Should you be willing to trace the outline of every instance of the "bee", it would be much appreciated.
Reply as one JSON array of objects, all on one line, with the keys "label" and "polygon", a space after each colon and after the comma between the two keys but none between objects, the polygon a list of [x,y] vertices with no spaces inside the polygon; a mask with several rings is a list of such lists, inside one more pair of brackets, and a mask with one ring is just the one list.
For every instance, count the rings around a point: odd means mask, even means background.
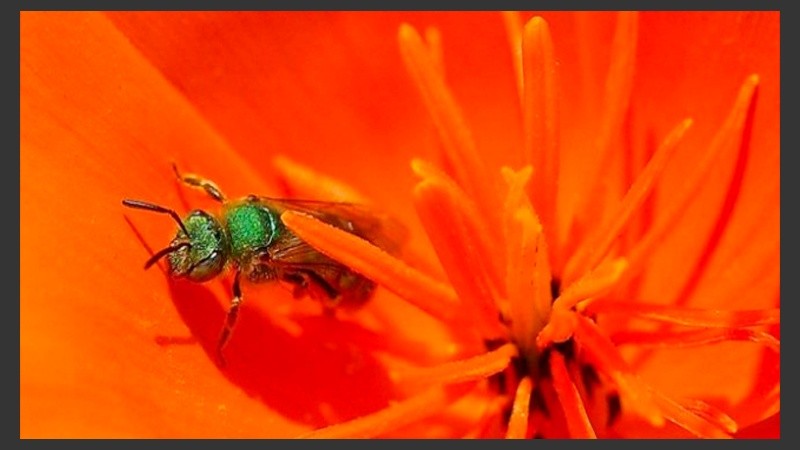
[{"label": "bee", "polygon": [[217,360],[224,367],[223,349],[231,337],[243,299],[241,287],[242,282],[259,283],[278,281],[292,286],[294,298],[309,297],[320,301],[328,314],[339,308],[355,309],[366,303],[372,296],[376,288],[375,282],[316,250],[288,229],[279,218],[287,210],[306,214],[330,225],[360,237],[390,253],[397,253],[405,236],[405,229],[392,218],[363,205],[349,203],[275,198],[252,195],[230,201],[213,181],[193,174],[181,174],[173,163],[173,170],[180,181],[188,186],[202,190],[222,206],[216,214],[202,209],[191,210],[183,219],[173,210],[144,200],[122,199],[123,206],[169,215],[179,226],[169,245],[152,255],[145,263],[145,270],[166,256],[168,274],[175,278],[183,278],[200,283],[214,279],[228,272],[233,271],[232,299],[216,346]]}]

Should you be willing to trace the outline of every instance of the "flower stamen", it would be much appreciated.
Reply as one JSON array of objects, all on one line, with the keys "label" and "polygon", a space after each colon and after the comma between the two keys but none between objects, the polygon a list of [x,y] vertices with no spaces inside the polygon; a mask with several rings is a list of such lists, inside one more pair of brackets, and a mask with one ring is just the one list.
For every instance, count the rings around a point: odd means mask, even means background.
[{"label": "flower stamen", "polygon": [[559,343],[567,341],[572,336],[577,325],[577,314],[568,309],[558,308],[551,311],[550,318],[546,325],[536,337],[536,345],[539,350],[544,350],[553,343]]},{"label": "flower stamen", "polygon": [[622,345],[631,344],[639,346],[670,347],[682,347],[701,346],[730,341],[746,341],[761,344],[780,354],[780,341],[772,335],[766,332],[747,329],[736,329],[719,328],[715,329],[682,331],[675,331],[669,330],[648,332],[626,331],[616,332],[610,336],[615,345]]},{"label": "flower stamen", "polygon": [[527,437],[530,408],[530,401],[533,387],[533,383],[530,377],[526,376],[518,383],[506,433],[506,439],[523,439]]},{"label": "flower stamen", "polygon": [[426,179],[417,184],[414,190],[415,205],[419,217],[449,279],[471,318],[473,319],[481,337],[485,339],[497,339],[506,335],[505,329],[498,320],[499,315],[497,295],[481,261],[486,256],[480,254],[471,234],[460,213],[457,199],[453,197],[448,189],[435,179]]},{"label": "flower stamen", "polygon": [[746,109],[743,120],[739,125],[740,129],[731,130],[735,135],[728,138],[732,140],[738,137],[739,141],[734,167],[722,205],[718,213],[712,229],[705,242],[699,257],[695,262],[688,278],[675,298],[678,304],[684,304],[691,298],[701,279],[708,272],[703,270],[711,259],[729,223],[741,189],[750,151],[750,143],[758,91],[756,86]]},{"label": "flower stamen", "polygon": [[728,439],[732,437],[723,430],[725,426],[731,427],[735,430],[737,426],[730,418],[722,419],[712,414],[710,408],[704,412],[697,413],[684,406],[678,402],[650,388],[650,392],[657,405],[667,419],[698,437],[704,438]]},{"label": "flower stamen", "polygon": [[431,57],[432,63],[442,79],[445,79],[445,68],[441,34],[436,27],[429,27],[425,29],[425,42],[427,43],[429,52]]},{"label": "flower stamen", "polygon": [[518,353],[516,347],[512,344],[505,344],[495,350],[467,359],[449,362],[432,367],[406,369],[401,372],[392,373],[392,377],[395,381],[404,385],[416,387],[424,385],[452,384],[485,379],[504,370]]},{"label": "flower stamen", "polygon": [[[402,24],[398,35],[402,57],[434,121],[446,158],[447,173],[420,159],[412,161],[412,169],[422,178],[414,190],[414,206],[453,289],[430,279],[362,239],[301,214],[287,212],[281,216],[288,227],[315,248],[389,288],[409,302],[457,328],[468,329],[489,351],[475,356],[431,366],[395,369],[390,377],[408,392],[432,386],[426,391],[370,415],[312,433],[313,437],[374,436],[439,412],[474,388],[491,388],[495,398],[486,402],[513,400],[505,433],[507,438],[524,438],[541,428],[543,436],[597,438],[594,426],[611,426],[622,406],[640,414],[653,426],[662,427],[667,420],[700,437],[730,437],[739,427],[727,414],[700,400],[672,399],[641,380],[615,346],[621,344],[672,346],[706,345],[727,341],[756,341],[780,353],[780,342],[775,336],[751,327],[780,324],[780,310],[722,311],[618,302],[603,297],[613,288],[637,275],[663,236],[687,209],[723,148],[741,141],[725,200],[699,258],[681,290],[678,305],[690,300],[733,212],[746,168],[758,77],[747,78],[728,117],[678,195],[670,197],[665,214],[647,220],[649,228],[621,247],[614,247],[626,228],[636,229],[635,214],[650,197],[692,121],[688,118],[673,129],[648,161],[627,167],[631,174],[642,168],[614,209],[609,209],[604,172],[618,163],[613,145],[629,118],[639,16],[633,11],[618,14],[598,131],[587,162],[582,187],[561,205],[572,211],[556,213],[559,142],[557,118],[556,63],[548,24],[539,16],[522,25],[518,13],[504,13],[524,123],[523,170],[515,171],[505,167],[500,171],[508,187],[502,208],[497,207],[501,198],[492,174],[481,162],[470,131],[444,79],[441,37],[436,29],[428,29],[424,40],[411,25]],[[618,331],[610,338],[594,320],[597,314],[613,314],[659,322],[657,331]],[[482,420],[470,433],[481,433],[500,424]],[[683,330],[668,328],[667,323],[704,329]],[[300,174],[300,184],[311,181],[307,175]],[[582,232],[597,224],[589,235]]]},{"label": "flower stamen", "polygon": [[499,229],[500,219],[496,206],[500,197],[495,189],[492,176],[482,163],[469,129],[441,74],[436,68],[435,63],[428,49],[415,29],[407,24],[401,24],[399,31],[399,43],[402,57],[419,90],[437,128],[442,145],[449,162],[453,168],[459,185],[474,198],[479,209],[489,222],[492,230]]},{"label": "flower stamen", "polygon": [[[550,287],[552,276],[549,263],[549,252],[542,231],[543,227],[531,205],[525,190],[525,186],[532,172],[531,167],[527,166],[517,173],[505,167],[501,171],[508,186],[508,191],[504,208],[505,238],[507,247],[506,256],[506,291],[508,296],[509,310],[508,318],[515,341],[530,359],[534,359],[535,347],[535,339],[548,320],[552,303],[552,296]],[[533,260],[533,267],[528,266]]]},{"label": "flower stamen", "polygon": [[523,91],[523,129],[524,133],[523,152],[523,165],[531,164],[536,171],[528,191],[529,195],[540,218],[549,243],[556,244],[555,234],[556,226],[556,207],[559,141],[557,117],[556,64],[552,40],[547,23],[540,17],[534,17],[528,21],[524,27],[522,41]]},{"label": "flower stamen", "polygon": [[554,309],[566,310],[571,308],[581,301],[600,296],[610,291],[617,283],[626,269],[628,265],[627,261],[623,258],[617,258],[612,260],[608,260],[602,263],[595,269],[588,272],[582,277],[565,288],[562,293],[558,296],[553,304]]},{"label": "flower stamen", "polygon": [[599,115],[601,121],[594,147],[595,151],[587,155],[594,159],[586,164],[584,191],[576,194],[577,204],[576,212],[578,221],[582,223],[588,218],[600,215],[593,214],[594,208],[605,203],[598,200],[598,194],[603,189],[598,189],[604,172],[612,161],[612,139],[621,129],[632,92],[638,31],[638,13],[629,11],[617,13],[617,22],[611,47],[611,63],[607,73],[602,111]]},{"label": "flower stamen", "polygon": [[467,394],[472,384],[466,383],[445,388],[435,387],[376,412],[356,419],[316,430],[300,437],[310,439],[363,438],[372,438],[416,421],[424,419],[444,409]]},{"label": "flower stamen", "polygon": [[626,281],[640,272],[646,265],[646,261],[651,257],[652,253],[667,233],[678,221],[704,184],[708,173],[717,157],[726,146],[742,128],[751,105],[755,97],[755,93],[759,80],[758,75],[750,75],[742,86],[732,109],[722,126],[703,155],[699,158],[695,168],[687,178],[681,191],[670,198],[664,206],[659,208],[659,217],[653,225],[631,251],[629,255],[630,266],[625,277]]},{"label": "flower stamen", "polygon": [[664,419],[662,412],[656,404],[650,389],[632,373],[612,342],[598,328],[596,324],[587,318],[575,313],[572,314],[577,318],[574,333],[575,339],[595,363],[595,368],[611,377],[616,383],[621,392],[631,403],[632,408],[636,410],[654,426],[659,427],[663,425]]},{"label": "flower stamen", "polygon": [[564,357],[557,351],[552,351],[549,355],[549,364],[550,370],[553,380],[553,387],[555,390],[566,419],[567,427],[571,437],[582,439],[595,439],[597,436],[590,422],[583,402],[575,385],[571,379],[567,369]]},{"label": "flower stamen", "polygon": [[630,188],[615,212],[608,217],[612,218],[601,226],[581,243],[566,265],[563,278],[566,285],[571,283],[577,275],[593,268],[606,256],[612,245],[620,236],[623,229],[635,212],[648,196],[674,154],[681,139],[692,123],[692,119],[686,119],[673,129],[650,160],[642,172]]},{"label": "flower stamen", "polygon": [[[530,358],[535,350],[535,338],[546,325],[549,319],[552,301],[550,290],[550,275],[547,250],[541,227],[531,209],[519,208],[512,218],[513,222],[509,224],[507,281],[508,285],[510,326],[515,340]],[[526,266],[532,261],[533,267]]]},{"label": "flower stamen", "polygon": [[729,416],[720,410],[700,400],[693,400],[682,400],[678,402],[682,407],[690,411],[694,414],[716,425],[729,433],[733,434],[738,431],[738,424]]},{"label": "flower stamen", "polygon": [[413,159],[411,163],[412,169],[416,174],[424,180],[429,180],[443,190],[447,191],[447,195],[452,199],[455,208],[477,247],[476,252],[481,255],[480,261],[491,279],[492,285],[497,292],[503,292],[502,258],[502,252],[494,251],[497,245],[492,243],[492,234],[473,201],[467,195],[455,181],[442,171],[430,163],[420,159]]},{"label": "flower stamen", "polygon": [[444,321],[454,320],[460,302],[451,287],[427,276],[361,238],[322,222],[312,217],[299,213],[288,211],[281,214],[281,219],[285,225],[302,239],[324,254],[339,261],[347,266],[382,285],[402,298],[432,316]]},{"label": "flower stamen", "polygon": [[600,301],[590,302],[585,307],[585,313],[589,315],[600,314],[617,314],[630,315],[655,321],[697,327],[724,328],[728,329],[780,324],[780,308],[731,311],[694,309],[679,307],[608,301]]}]

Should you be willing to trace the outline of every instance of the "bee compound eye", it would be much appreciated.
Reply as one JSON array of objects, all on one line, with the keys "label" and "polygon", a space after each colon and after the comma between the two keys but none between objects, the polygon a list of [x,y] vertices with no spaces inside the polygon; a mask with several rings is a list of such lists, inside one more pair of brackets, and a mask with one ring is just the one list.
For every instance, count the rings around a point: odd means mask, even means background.
[{"label": "bee compound eye", "polygon": [[193,280],[199,282],[203,282],[215,277],[217,275],[223,270],[224,262],[222,255],[219,251],[213,251],[210,255],[196,262],[188,271],[188,276]]}]

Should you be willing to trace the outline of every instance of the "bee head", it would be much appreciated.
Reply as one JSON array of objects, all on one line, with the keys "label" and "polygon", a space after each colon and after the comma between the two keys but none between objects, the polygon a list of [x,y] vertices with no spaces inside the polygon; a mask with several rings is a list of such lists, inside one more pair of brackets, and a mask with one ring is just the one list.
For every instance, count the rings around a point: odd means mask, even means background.
[{"label": "bee head", "polygon": [[134,208],[169,214],[180,226],[169,246],[154,254],[145,264],[145,268],[149,268],[160,259],[167,256],[168,270],[171,276],[187,278],[196,282],[201,282],[209,280],[221,273],[225,266],[230,251],[227,235],[220,221],[210,214],[202,210],[192,210],[182,221],[175,211],[153,204],[136,200],[123,200],[123,205]]},{"label": "bee head", "polygon": [[180,227],[170,245],[175,250],[170,252],[167,258],[170,274],[177,277],[185,277],[193,281],[202,282],[213,278],[223,271],[229,251],[227,237],[221,224],[215,217],[202,210],[193,210],[184,218],[185,230]]}]

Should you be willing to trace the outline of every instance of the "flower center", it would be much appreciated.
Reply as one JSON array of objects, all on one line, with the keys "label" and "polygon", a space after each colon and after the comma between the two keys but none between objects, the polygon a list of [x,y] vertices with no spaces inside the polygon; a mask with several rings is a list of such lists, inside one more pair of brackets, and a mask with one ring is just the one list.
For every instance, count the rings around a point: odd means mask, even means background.
[{"label": "flower center", "polygon": [[[779,341],[761,327],[780,325],[779,309],[748,311],[719,311],[615,301],[620,292],[635,295],[634,282],[657,246],[699,192],[718,155],[730,147],[746,156],[758,77],[752,75],[745,82],[726,122],[688,175],[685,188],[670,199],[657,219],[646,227],[631,227],[692,121],[683,119],[668,135],[635,177],[623,181],[630,185],[623,197],[610,202],[599,194],[598,184],[613,155],[612,136],[620,131],[630,95],[637,28],[637,14],[621,12],[611,48],[612,58],[599,136],[588,158],[585,188],[571,211],[560,211],[555,202],[558,185],[558,132],[555,107],[555,60],[547,23],[535,17],[522,27],[516,14],[506,14],[525,124],[525,166],[518,172],[505,167],[500,171],[507,188],[504,196],[492,181],[497,177],[482,164],[474,142],[444,79],[439,38],[426,41],[409,25],[400,26],[401,54],[435,122],[447,161],[448,172],[422,160],[412,160],[412,169],[422,178],[414,191],[415,206],[450,284],[435,280],[353,236],[295,214],[283,214],[284,223],[310,245],[372,279],[450,327],[470,358],[411,370],[397,376],[397,382],[430,387],[372,415],[314,433],[318,437],[379,435],[391,422],[395,428],[441,411],[485,385],[501,403],[498,414],[486,413],[505,421],[507,437],[607,437],[624,410],[660,428],[668,421],[700,437],[729,437],[738,426],[727,414],[700,400],[671,398],[641,380],[621,354],[617,345],[658,343],[682,346],[744,340],[762,343],[779,352]],[[606,332],[598,322],[599,315],[655,322],[656,327]],[[718,224],[727,221],[741,181],[741,171],[735,172]],[[700,275],[692,276],[680,295],[688,297]],[[707,255],[719,240],[719,226],[708,241]],[[694,272],[703,271],[703,256]],[[474,435],[483,435],[480,423]]]}]

